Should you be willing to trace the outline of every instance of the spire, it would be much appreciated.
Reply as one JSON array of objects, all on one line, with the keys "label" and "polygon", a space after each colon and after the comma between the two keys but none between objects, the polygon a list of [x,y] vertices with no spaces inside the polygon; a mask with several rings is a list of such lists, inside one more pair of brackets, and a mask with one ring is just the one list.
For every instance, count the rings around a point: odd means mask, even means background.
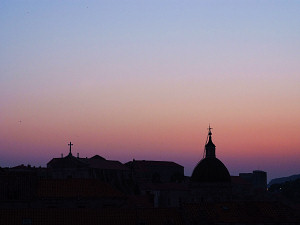
[{"label": "spire", "polygon": [[210,127],[210,123],[209,126],[208,131],[209,129],[208,136],[208,140],[205,146],[205,157],[216,157],[215,152],[215,146],[213,142],[212,141],[212,134],[211,130],[214,129]]}]

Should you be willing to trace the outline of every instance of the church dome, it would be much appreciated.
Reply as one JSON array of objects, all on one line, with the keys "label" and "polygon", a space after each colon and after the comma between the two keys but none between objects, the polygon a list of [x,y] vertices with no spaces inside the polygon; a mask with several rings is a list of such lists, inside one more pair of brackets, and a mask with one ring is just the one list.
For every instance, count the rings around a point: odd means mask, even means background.
[{"label": "church dome", "polygon": [[218,159],[214,157],[206,157],[199,162],[195,168],[192,174],[191,180],[195,182],[230,182],[231,180],[230,174],[224,164]]},{"label": "church dome", "polygon": [[212,135],[210,125],[209,128],[208,139],[205,146],[205,156],[197,165],[194,169],[194,170],[191,177],[191,181],[196,182],[231,182],[231,178],[229,173],[226,167],[220,160],[216,158],[215,150],[215,146],[216,147],[212,141]]}]

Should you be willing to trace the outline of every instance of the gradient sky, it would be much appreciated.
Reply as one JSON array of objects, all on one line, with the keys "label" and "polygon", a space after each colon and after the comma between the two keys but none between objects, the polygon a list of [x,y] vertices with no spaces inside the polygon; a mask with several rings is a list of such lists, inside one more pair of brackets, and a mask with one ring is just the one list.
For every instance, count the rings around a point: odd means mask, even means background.
[{"label": "gradient sky", "polygon": [[68,153],[68,141],[74,142],[73,153],[79,152],[81,157],[90,157],[97,153],[105,158],[126,162],[133,159],[160,160],[171,160],[184,165],[186,175],[190,175],[195,165],[202,157],[209,122],[213,128],[213,140],[217,147],[216,153],[233,175],[258,169],[268,171],[268,179],[300,173],[300,1],[278,1],[224,1],[123,1],[21,1],[1,0],[0,8],[0,167],[15,166],[21,163],[44,167],[50,159]]}]

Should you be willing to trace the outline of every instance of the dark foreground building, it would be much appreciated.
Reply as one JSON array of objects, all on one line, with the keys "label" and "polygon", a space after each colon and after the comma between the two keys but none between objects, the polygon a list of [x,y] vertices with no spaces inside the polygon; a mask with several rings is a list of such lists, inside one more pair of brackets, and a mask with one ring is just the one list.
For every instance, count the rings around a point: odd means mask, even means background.
[{"label": "dark foreground building", "polygon": [[34,208],[0,209],[0,224],[11,225],[67,225],[149,225],[218,225],[229,225],[227,224],[238,225],[244,224],[251,225],[262,225],[260,224],[276,225],[280,224],[285,225],[293,225],[300,224],[299,215],[295,214],[290,208],[277,202],[223,202],[219,203],[186,204],[179,208],[158,208],[136,209],[108,208],[89,209],[71,208],[58,209],[52,208]]}]

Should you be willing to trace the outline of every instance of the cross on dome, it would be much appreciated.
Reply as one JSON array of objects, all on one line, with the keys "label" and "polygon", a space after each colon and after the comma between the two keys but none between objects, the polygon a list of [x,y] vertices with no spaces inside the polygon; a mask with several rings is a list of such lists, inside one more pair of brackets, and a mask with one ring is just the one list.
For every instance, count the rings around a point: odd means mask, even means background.
[{"label": "cross on dome", "polygon": [[210,127],[210,123],[209,125],[209,129],[208,127],[209,132],[208,135],[212,135],[212,134],[211,130],[214,129]]}]

